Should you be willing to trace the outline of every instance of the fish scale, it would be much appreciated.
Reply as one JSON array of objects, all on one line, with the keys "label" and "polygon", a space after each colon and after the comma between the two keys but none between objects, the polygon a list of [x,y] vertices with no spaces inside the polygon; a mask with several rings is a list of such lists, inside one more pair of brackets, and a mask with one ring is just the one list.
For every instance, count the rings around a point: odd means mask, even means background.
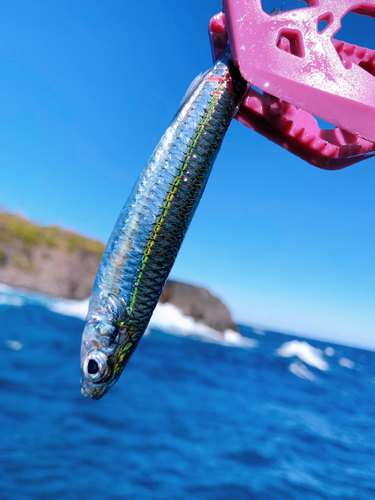
[{"label": "fish scale", "polygon": [[215,159],[227,130],[246,88],[246,83],[232,67],[228,49],[211,69],[202,75],[189,91],[173,121],[160,141],[146,166],[137,181],[120,215],[107,245],[99,270],[90,301],[89,311],[82,341],[81,358],[81,377],[82,393],[95,399],[102,397],[117,380],[130,356],[134,351],[147,326],[204,190]]}]

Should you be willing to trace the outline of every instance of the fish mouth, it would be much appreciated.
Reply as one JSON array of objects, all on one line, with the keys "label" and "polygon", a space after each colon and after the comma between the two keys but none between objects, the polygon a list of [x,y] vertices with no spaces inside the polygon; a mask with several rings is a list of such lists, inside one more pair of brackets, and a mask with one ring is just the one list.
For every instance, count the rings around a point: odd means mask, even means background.
[{"label": "fish mouth", "polygon": [[82,384],[82,383],[81,381],[81,393],[84,397],[88,398],[86,397],[91,397],[91,391],[86,387]]},{"label": "fish mouth", "polygon": [[99,388],[93,387],[89,387],[88,385],[81,382],[81,393],[84,397],[89,398],[96,400],[97,400],[101,399],[108,390],[108,389],[104,387]]},{"label": "fish mouth", "polygon": [[81,372],[81,394],[85,397],[97,400],[101,399],[108,391],[112,385],[107,383],[93,383],[87,379],[83,372]]}]

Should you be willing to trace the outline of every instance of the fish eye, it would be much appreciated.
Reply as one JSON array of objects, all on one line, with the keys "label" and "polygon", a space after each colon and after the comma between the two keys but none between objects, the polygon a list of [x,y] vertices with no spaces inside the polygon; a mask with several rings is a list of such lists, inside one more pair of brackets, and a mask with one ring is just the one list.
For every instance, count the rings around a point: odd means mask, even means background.
[{"label": "fish eye", "polygon": [[107,357],[105,354],[98,350],[93,350],[88,353],[84,366],[84,373],[86,377],[93,382],[96,383],[103,381],[103,379],[107,377],[110,371],[108,366]]},{"label": "fish eye", "polygon": [[88,363],[87,372],[91,375],[96,375],[100,370],[100,366],[95,359],[90,359]]}]

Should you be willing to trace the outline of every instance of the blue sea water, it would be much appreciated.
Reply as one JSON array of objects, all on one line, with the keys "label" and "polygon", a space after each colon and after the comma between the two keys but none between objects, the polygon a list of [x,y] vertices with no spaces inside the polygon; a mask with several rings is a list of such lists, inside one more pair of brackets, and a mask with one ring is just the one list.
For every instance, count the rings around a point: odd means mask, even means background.
[{"label": "blue sea water", "polygon": [[52,312],[43,296],[26,301],[14,291],[0,302],[0,351],[1,361],[0,384],[0,496],[1,500],[60,499],[180,499],[229,500],[346,499],[361,500],[374,499],[375,489],[375,352],[240,327],[243,335],[256,339],[258,346],[251,348],[229,347],[186,336],[174,336],[154,329],[144,337],[117,385],[101,401],[92,401],[81,397],[79,383],[79,354],[83,320]]}]

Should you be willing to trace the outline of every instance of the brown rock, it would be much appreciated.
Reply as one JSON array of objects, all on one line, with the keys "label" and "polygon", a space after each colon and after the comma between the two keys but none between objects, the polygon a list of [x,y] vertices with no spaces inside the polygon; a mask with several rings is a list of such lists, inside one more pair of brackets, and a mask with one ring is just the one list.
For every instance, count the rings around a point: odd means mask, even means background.
[{"label": "brown rock", "polygon": [[100,261],[96,256],[83,252],[76,252],[66,253],[60,249],[46,249],[42,247],[34,247],[26,258],[20,247],[16,242],[5,248],[5,262],[0,268],[0,282],[16,287],[64,298],[81,300],[90,296]]},{"label": "brown rock", "polygon": [[161,303],[169,302],[181,309],[184,315],[191,316],[198,322],[202,323],[211,327],[218,331],[223,332],[227,329],[238,331],[237,326],[233,323],[230,312],[220,299],[212,294],[204,288],[191,285],[175,281],[168,280],[160,299]]},{"label": "brown rock", "polygon": [[58,227],[47,227],[39,226],[17,215],[0,212],[0,282],[13,286],[69,299],[84,299],[90,296],[96,275],[104,248],[102,243],[84,237],[71,231],[66,231]]}]

